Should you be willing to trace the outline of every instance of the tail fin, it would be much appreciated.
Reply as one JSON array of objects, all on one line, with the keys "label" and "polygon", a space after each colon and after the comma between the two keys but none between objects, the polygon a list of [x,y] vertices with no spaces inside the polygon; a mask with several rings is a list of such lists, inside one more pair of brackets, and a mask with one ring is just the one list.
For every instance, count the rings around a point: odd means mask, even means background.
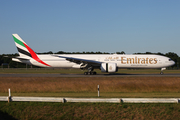
[{"label": "tail fin", "polygon": [[51,66],[45,63],[41,60],[39,58],[35,52],[20,38],[18,34],[12,34],[13,37],[17,48],[19,53],[20,57],[25,58],[29,57],[32,58],[38,62],[44,65],[49,66]]},{"label": "tail fin", "polygon": [[32,50],[34,54],[34,51],[29,47],[28,46],[19,36],[18,34],[12,34],[13,38],[14,38],[15,44],[19,53],[20,56],[23,57],[31,57],[32,59],[32,56],[29,50],[27,49],[30,48],[31,50],[31,52]]}]

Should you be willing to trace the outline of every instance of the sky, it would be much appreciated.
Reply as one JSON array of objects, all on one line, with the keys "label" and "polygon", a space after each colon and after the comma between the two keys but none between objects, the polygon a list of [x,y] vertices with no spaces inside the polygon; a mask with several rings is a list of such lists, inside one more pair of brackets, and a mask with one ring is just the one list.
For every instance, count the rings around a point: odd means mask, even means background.
[{"label": "sky", "polygon": [[18,52],[13,39],[12,34],[17,33],[34,51],[39,53],[52,51],[54,53],[59,51],[70,52],[99,52],[97,51],[113,53],[123,51],[127,54],[150,52],[156,53],[160,52],[164,54],[170,52],[176,53],[180,56],[180,4],[180,0],[103,0],[0,0],[0,54],[13,54]]}]

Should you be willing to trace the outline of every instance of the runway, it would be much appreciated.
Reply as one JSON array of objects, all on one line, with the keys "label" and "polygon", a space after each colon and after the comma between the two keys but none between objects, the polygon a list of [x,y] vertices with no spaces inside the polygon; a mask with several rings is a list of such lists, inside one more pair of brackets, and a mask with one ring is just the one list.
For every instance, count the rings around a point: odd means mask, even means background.
[{"label": "runway", "polygon": [[0,74],[0,77],[180,77],[180,73],[176,74],[166,74],[162,75],[158,74],[102,74],[92,75],[76,74]]}]

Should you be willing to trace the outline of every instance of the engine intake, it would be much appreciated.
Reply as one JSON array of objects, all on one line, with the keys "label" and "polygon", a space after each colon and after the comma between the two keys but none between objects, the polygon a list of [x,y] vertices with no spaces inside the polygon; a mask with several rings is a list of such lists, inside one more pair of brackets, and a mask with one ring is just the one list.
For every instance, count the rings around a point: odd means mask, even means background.
[{"label": "engine intake", "polygon": [[117,64],[115,63],[102,63],[100,68],[102,72],[108,72],[112,73],[113,72],[117,72],[118,70]]}]

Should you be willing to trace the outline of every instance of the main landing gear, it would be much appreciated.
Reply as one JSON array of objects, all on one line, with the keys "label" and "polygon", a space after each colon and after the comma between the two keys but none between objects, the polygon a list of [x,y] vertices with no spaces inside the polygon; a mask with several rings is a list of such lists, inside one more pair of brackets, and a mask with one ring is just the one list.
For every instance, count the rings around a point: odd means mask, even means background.
[{"label": "main landing gear", "polygon": [[88,72],[84,72],[84,75],[96,75],[97,74],[94,70],[93,72],[94,68],[93,67],[89,67],[88,70]]}]

